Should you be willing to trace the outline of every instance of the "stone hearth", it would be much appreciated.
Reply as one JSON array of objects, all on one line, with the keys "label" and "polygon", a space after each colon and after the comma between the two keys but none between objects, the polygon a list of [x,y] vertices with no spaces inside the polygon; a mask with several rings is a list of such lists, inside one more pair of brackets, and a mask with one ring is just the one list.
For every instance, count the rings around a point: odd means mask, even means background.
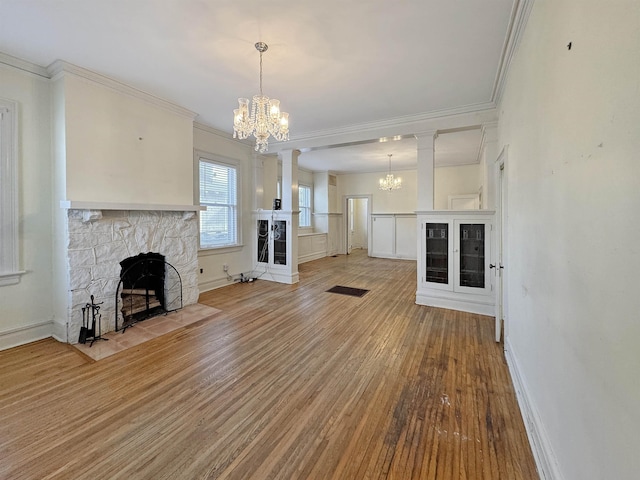
[{"label": "stone hearth", "polygon": [[198,240],[197,215],[191,211],[146,211],[90,210],[68,209],[68,238],[67,247],[69,272],[68,290],[70,310],[67,330],[69,343],[76,343],[82,323],[82,307],[94,296],[96,303],[103,302],[100,311],[102,315],[102,334],[115,330],[115,297],[121,273],[120,262],[126,258],[149,252],[157,252],[165,256],[167,262],[174,266],[182,279],[184,306],[196,303],[198,298],[197,271],[197,250]]}]

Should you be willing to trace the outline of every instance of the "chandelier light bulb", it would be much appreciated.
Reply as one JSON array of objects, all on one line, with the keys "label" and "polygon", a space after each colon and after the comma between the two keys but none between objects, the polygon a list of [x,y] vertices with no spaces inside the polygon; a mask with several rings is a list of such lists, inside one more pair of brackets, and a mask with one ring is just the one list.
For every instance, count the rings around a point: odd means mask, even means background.
[{"label": "chandelier light bulb", "polygon": [[251,107],[247,98],[238,98],[239,108],[234,110],[234,138],[245,139],[252,135],[256,138],[255,150],[264,153],[268,150],[268,140],[270,136],[279,141],[285,141],[289,139],[289,122],[288,113],[280,111],[280,101],[276,99],[270,99],[262,93],[262,55],[268,48],[267,44],[259,42],[254,45],[260,53],[260,94],[253,96]]}]

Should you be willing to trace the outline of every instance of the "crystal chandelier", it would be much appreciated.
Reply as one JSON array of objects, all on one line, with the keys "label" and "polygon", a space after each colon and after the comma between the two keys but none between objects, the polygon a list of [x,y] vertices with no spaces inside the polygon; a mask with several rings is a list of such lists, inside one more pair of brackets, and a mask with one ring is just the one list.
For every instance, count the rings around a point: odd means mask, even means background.
[{"label": "crystal chandelier", "polygon": [[288,113],[280,112],[280,104],[279,100],[269,98],[263,94],[262,83],[262,54],[268,49],[268,45],[262,42],[257,42],[254,47],[260,52],[260,94],[252,97],[254,98],[250,109],[248,98],[239,98],[239,108],[234,110],[234,138],[245,139],[253,134],[256,139],[255,150],[265,154],[268,148],[268,139],[271,134],[277,142],[289,140]]},{"label": "crystal chandelier", "polygon": [[389,160],[389,169],[387,174],[385,178],[381,178],[379,181],[379,189],[389,191],[400,189],[402,185],[401,186],[402,181],[401,178],[395,178],[391,171],[391,160],[392,154],[388,154]]}]

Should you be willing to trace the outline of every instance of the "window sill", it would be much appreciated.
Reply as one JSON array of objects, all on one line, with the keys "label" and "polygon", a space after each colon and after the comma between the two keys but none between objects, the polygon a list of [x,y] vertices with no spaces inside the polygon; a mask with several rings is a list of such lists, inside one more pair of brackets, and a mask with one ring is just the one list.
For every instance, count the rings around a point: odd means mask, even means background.
[{"label": "window sill", "polygon": [[198,251],[198,256],[205,256],[221,254],[230,253],[240,251],[244,248],[244,245],[238,243],[238,245],[219,247],[214,247],[200,248]]},{"label": "window sill", "polygon": [[0,286],[5,286],[17,284],[19,283],[22,275],[26,273],[26,271],[16,271],[18,272],[2,273],[0,275]]}]

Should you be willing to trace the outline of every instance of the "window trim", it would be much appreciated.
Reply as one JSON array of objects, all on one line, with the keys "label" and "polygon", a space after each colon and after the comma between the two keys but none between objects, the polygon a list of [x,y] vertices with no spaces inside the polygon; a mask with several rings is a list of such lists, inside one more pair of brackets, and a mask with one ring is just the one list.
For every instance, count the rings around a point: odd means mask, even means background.
[{"label": "window trim", "polygon": [[[299,222],[299,229],[304,230],[309,230],[313,228],[313,222],[312,218],[313,208],[313,186],[301,183],[299,183],[299,192],[302,187],[309,188],[309,206],[303,208],[308,208],[309,212],[309,225],[302,226]],[[299,202],[298,209],[300,211],[299,218],[302,218],[303,207],[300,206],[300,202]],[[300,200],[300,195],[299,198]]]},{"label": "window trim", "polygon": [[18,103],[11,100],[0,98],[0,224],[2,228],[0,232],[0,286],[19,284],[21,276],[25,272],[19,270],[19,229],[18,174]]},{"label": "window trim", "polygon": [[239,249],[243,247],[242,238],[242,172],[240,162],[208,152],[199,150],[194,150],[194,200],[195,204],[200,205],[200,162],[203,161],[226,167],[234,168],[236,172],[236,243],[218,246],[212,246],[202,247],[200,243],[201,238],[200,233],[200,211],[198,214],[198,250],[199,254],[204,254],[225,253]]}]

